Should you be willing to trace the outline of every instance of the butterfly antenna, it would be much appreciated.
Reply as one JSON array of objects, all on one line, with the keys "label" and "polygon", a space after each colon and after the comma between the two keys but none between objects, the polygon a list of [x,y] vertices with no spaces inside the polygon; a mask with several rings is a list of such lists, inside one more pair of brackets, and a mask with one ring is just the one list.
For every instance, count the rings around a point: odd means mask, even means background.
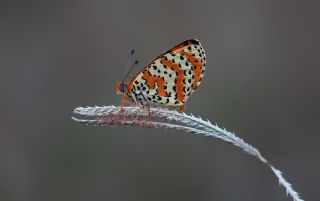
[{"label": "butterfly antenna", "polygon": [[133,56],[135,52],[134,48],[133,50],[131,50],[129,57],[128,62],[126,66],[126,71],[125,69],[124,78],[126,76],[129,69],[129,67],[131,63]]},{"label": "butterfly antenna", "polygon": [[132,71],[134,68],[139,62],[140,61],[136,60],[135,63],[133,63],[129,69],[129,70],[124,77],[122,81],[123,82]]},{"label": "butterfly antenna", "polygon": [[129,67],[132,61],[133,56],[135,52],[134,48],[133,50],[131,50],[130,54],[126,68],[126,70],[124,74],[124,79],[123,77],[122,82],[125,80],[132,70],[134,66],[139,62],[137,61],[135,61],[135,63],[131,65],[130,69]]}]

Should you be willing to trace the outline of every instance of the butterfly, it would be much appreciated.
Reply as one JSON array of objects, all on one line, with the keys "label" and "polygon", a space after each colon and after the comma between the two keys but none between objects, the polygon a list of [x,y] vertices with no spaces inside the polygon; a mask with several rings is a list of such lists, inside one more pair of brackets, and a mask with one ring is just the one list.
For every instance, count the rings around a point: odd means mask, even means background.
[{"label": "butterfly", "polygon": [[176,108],[183,111],[186,109],[186,102],[189,97],[196,89],[200,84],[203,77],[206,64],[206,58],[204,50],[199,41],[195,39],[191,39],[183,42],[168,50],[157,57],[144,67],[132,78],[130,82],[116,81],[116,93],[122,96],[121,99],[121,109],[124,103],[133,103],[142,106],[158,105],[172,107]]}]

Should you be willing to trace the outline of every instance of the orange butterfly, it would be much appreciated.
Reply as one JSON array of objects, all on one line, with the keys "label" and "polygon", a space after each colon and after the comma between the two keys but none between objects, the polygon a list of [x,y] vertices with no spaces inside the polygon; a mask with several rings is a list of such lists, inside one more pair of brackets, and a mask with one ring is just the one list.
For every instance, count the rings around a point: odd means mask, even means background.
[{"label": "orange butterfly", "polygon": [[186,110],[186,102],[188,98],[200,84],[203,77],[206,64],[206,58],[204,50],[198,40],[192,39],[181,43],[165,52],[154,59],[150,63],[144,67],[132,78],[130,82],[116,81],[116,93],[122,96],[121,101],[121,106],[126,102],[144,106],[152,104],[166,106],[171,106],[181,110]]}]

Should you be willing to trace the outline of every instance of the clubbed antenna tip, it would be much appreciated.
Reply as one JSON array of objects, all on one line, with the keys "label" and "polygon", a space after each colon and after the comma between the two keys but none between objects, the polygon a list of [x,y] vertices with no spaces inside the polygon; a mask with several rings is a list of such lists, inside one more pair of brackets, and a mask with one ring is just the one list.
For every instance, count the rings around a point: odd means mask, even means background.
[{"label": "clubbed antenna tip", "polygon": [[130,55],[132,55],[136,52],[135,51],[133,48],[130,53]]}]

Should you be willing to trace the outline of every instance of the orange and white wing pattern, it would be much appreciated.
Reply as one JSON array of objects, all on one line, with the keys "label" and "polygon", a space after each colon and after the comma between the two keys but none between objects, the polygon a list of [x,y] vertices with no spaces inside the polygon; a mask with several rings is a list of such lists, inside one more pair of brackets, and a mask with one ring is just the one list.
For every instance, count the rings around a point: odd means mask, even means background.
[{"label": "orange and white wing pattern", "polygon": [[135,102],[143,104],[150,103],[160,104],[168,106],[184,106],[188,98],[200,84],[203,77],[206,64],[206,59],[204,50],[198,40],[192,39],[184,42],[170,49],[156,58],[148,65],[141,70],[130,82],[128,92]]}]

